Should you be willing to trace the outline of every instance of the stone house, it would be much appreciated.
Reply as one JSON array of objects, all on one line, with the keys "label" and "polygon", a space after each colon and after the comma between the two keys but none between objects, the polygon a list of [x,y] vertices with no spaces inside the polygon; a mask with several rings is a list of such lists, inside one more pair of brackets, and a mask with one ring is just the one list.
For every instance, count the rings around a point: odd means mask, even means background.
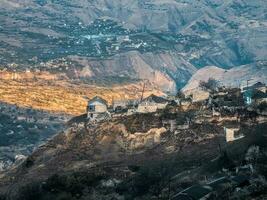
[{"label": "stone house", "polygon": [[208,102],[211,107],[239,107],[244,105],[244,102],[243,97],[241,93],[241,89],[237,88],[226,88],[224,89],[223,89],[210,95],[209,100]]},{"label": "stone house", "polygon": [[267,102],[266,89],[266,85],[264,83],[258,82],[250,86],[246,87],[245,86],[242,90],[243,98],[246,104],[246,105],[250,105],[254,103],[259,104],[264,101]]},{"label": "stone house", "polygon": [[224,131],[226,138],[226,142],[230,142],[241,139],[242,138],[244,138],[244,135],[239,133],[240,127],[237,125],[227,125],[225,126],[224,127]]},{"label": "stone house", "polygon": [[108,105],[107,101],[100,97],[97,96],[92,99],[88,101],[87,112],[87,118],[91,121],[96,121],[104,119],[110,116],[109,112],[108,111]]},{"label": "stone house", "polygon": [[112,107],[113,111],[118,112],[122,111],[126,111],[126,113],[128,109],[134,108],[138,105],[139,101],[140,100],[136,100],[132,99],[133,100],[113,100],[112,105]]},{"label": "stone house", "polygon": [[254,104],[259,105],[260,103],[267,102],[267,93],[260,90],[253,89],[255,90],[249,89],[251,90],[247,90],[243,92],[243,97],[246,104],[247,105],[249,105]]},{"label": "stone house", "polygon": [[204,101],[209,99],[210,93],[209,91],[201,90],[202,89],[198,90],[192,93],[192,102],[199,102]]},{"label": "stone house", "polygon": [[127,109],[127,104],[128,104],[127,100],[113,100],[112,105],[113,111],[115,111]]},{"label": "stone house", "polygon": [[257,105],[262,104],[260,103],[266,102],[267,104],[267,93],[265,92],[259,91],[259,90],[255,92],[254,93],[252,96],[252,102],[256,104]]},{"label": "stone house", "polygon": [[197,87],[197,88],[189,90],[183,91],[184,98],[181,99],[187,98],[191,98],[193,103],[198,102],[202,102],[208,100],[210,95],[211,91],[204,89],[200,87]]},{"label": "stone house", "polygon": [[264,92],[266,92],[266,85],[265,84],[261,82],[258,82],[250,86],[244,87],[242,88],[242,92],[249,90],[258,90]]},{"label": "stone house", "polygon": [[148,97],[142,100],[139,104],[137,110],[138,113],[152,113],[157,111],[158,110],[163,109],[168,105],[169,101],[166,99],[162,97],[159,97],[153,94]]}]

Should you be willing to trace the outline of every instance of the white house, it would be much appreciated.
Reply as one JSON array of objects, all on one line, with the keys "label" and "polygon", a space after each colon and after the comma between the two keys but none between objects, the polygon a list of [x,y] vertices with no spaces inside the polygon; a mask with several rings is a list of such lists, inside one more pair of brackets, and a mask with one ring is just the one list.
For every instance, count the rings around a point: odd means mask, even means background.
[{"label": "white house", "polygon": [[143,100],[139,104],[137,110],[138,113],[150,113],[155,112],[160,109],[164,109],[167,105],[170,102],[166,99],[161,97],[156,96],[152,94],[153,95],[151,95]]},{"label": "white house", "polygon": [[109,116],[108,107],[107,101],[100,97],[97,96],[92,99],[88,101],[87,112],[87,117],[92,121],[97,121]]},{"label": "white house", "polygon": [[226,142],[230,142],[243,138],[244,136],[243,134],[239,134],[239,130],[240,130],[239,126],[226,126],[224,127],[224,131],[226,138]]}]

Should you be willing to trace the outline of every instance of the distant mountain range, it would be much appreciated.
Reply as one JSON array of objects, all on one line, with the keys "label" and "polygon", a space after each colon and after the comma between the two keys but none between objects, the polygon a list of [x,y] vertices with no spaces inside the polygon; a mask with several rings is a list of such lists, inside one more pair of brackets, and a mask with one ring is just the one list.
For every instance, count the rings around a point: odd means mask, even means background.
[{"label": "distant mountain range", "polygon": [[185,0],[130,0],[126,1],[116,0],[75,0],[71,1],[63,0],[59,1],[47,0],[0,0],[0,62],[1,68],[24,70],[28,68],[50,71],[54,73],[65,72],[69,74],[70,78],[75,78],[77,71],[90,78],[95,77],[99,78],[104,77],[125,77],[129,79],[147,79],[159,85],[163,90],[172,92],[184,86],[197,69],[212,65],[225,69],[229,69],[236,66],[246,65],[266,60],[267,54],[266,46],[267,40],[267,5],[265,0],[248,1],[244,0],[201,0],[197,1]]}]

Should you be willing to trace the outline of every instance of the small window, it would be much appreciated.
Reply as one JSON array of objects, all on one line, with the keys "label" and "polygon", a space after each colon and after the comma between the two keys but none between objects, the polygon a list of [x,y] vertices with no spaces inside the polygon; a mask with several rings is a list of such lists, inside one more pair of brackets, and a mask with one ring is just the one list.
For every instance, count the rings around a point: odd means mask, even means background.
[{"label": "small window", "polygon": [[95,112],[95,106],[93,105],[89,105],[89,111],[93,112],[94,110]]},{"label": "small window", "polygon": [[90,117],[93,118],[93,114],[91,112]]}]

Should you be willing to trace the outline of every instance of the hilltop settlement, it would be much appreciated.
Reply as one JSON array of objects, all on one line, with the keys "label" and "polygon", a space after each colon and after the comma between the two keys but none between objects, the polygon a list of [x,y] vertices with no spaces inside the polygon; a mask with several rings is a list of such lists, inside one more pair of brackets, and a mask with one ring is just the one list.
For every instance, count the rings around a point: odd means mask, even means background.
[{"label": "hilltop settlement", "polygon": [[212,116],[221,116],[222,111],[226,111],[237,112],[237,121],[242,112],[249,111],[253,111],[264,116],[266,114],[264,108],[267,103],[267,95],[266,86],[264,83],[258,82],[250,86],[239,88],[235,88],[219,87],[212,85],[214,80],[210,79],[207,83],[203,82],[198,90],[192,91],[179,92],[176,96],[169,96],[161,97],[153,94],[145,98],[141,97],[141,99],[113,100],[112,105],[108,105],[106,100],[98,96],[88,100],[87,113],[87,119],[91,122],[98,122],[102,120],[107,120],[113,117],[126,116],[141,113],[154,113],[160,110],[164,110],[168,105],[176,106],[185,111],[193,107],[199,107],[203,110],[212,110]]},{"label": "hilltop settlement", "polygon": [[184,200],[235,199],[263,199],[267,197],[267,172],[267,150],[266,146],[267,138],[266,132],[267,124],[267,106],[266,85],[260,82],[241,88],[232,88],[220,86],[213,80],[201,83],[197,91],[182,91],[173,96],[161,96],[151,95],[146,97],[142,95],[140,99],[122,100],[113,99],[111,105],[100,95],[88,100],[87,112],[68,121],[66,129],[35,150],[33,154],[26,158],[0,176],[0,199],[42,199],[66,199],[74,200],[81,199],[120,200],[133,199],[144,200],[151,199]]}]

